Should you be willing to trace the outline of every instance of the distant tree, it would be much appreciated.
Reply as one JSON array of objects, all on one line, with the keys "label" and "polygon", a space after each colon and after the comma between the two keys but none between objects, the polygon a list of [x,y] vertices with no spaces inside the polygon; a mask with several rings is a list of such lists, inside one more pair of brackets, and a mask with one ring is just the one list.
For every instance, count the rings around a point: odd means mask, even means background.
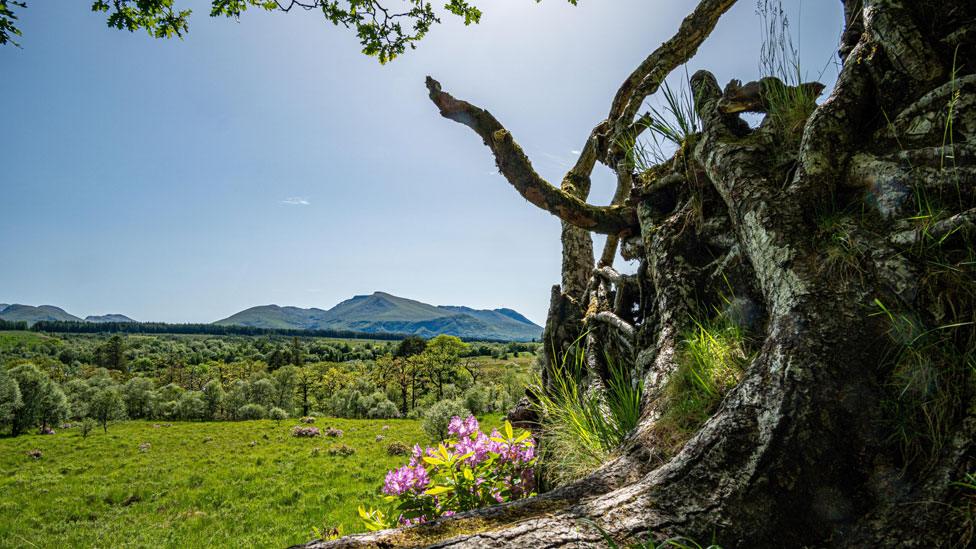
[{"label": "distant tree", "polygon": [[297,392],[299,397],[302,410],[302,416],[308,416],[310,411],[311,404],[310,399],[312,390],[313,390],[318,379],[316,372],[310,367],[304,366],[299,369],[296,377],[297,387]]},{"label": "distant tree", "polygon": [[439,335],[429,341],[423,354],[428,376],[438,389],[438,400],[442,400],[444,385],[456,375],[460,357],[467,351],[468,346],[457,337],[446,335]]},{"label": "distant tree", "polygon": [[125,355],[125,343],[121,336],[116,334],[111,337],[102,345],[98,348],[97,353],[98,361],[101,366],[108,369],[127,372],[127,363]]},{"label": "distant tree", "polygon": [[48,377],[44,374],[32,363],[24,363],[9,370],[9,374],[17,384],[21,397],[22,405],[14,409],[11,432],[15,436],[20,434],[39,422],[43,415],[42,408],[45,402],[46,393],[50,391],[52,383]]},{"label": "distant tree", "polygon": [[202,390],[203,399],[205,403],[206,417],[211,420],[215,418],[222,406],[226,397],[226,394],[219,379],[213,379],[205,384]]},{"label": "distant tree", "polygon": [[177,414],[180,419],[185,420],[199,420],[204,418],[207,413],[207,405],[203,393],[199,391],[187,391],[181,395],[177,405]]},{"label": "distant tree", "polygon": [[301,342],[297,336],[293,336],[291,344],[290,354],[290,358],[291,364],[297,367],[301,367],[303,363],[303,350]]},{"label": "distant tree", "polygon": [[232,382],[226,392],[223,405],[224,409],[229,416],[234,419],[238,419],[238,413],[240,409],[248,403],[249,384],[244,380],[239,379]]},{"label": "distant tree", "polygon": [[460,362],[463,369],[468,373],[472,380],[472,385],[477,384],[481,372],[482,362],[472,358],[466,358]]},{"label": "distant tree", "polygon": [[15,411],[19,409],[23,404],[19,388],[15,379],[7,372],[6,368],[0,366],[0,426],[4,426],[10,424],[13,420]]},{"label": "distant tree", "polygon": [[57,384],[51,382],[46,386],[46,390],[41,395],[41,399],[39,407],[39,421],[42,428],[53,427],[60,424],[68,418],[70,414],[70,407],[65,394]]},{"label": "distant tree", "polygon": [[281,368],[272,373],[271,377],[274,384],[274,397],[271,406],[276,406],[286,410],[291,410],[293,406],[293,402],[298,384],[298,376],[299,368],[289,365]]},{"label": "distant tree", "polygon": [[169,383],[158,390],[160,400],[164,402],[177,401],[185,390],[184,388],[174,383]]},{"label": "distant tree", "polygon": [[113,387],[99,390],[94,396],[90,404],[90,415],[94,419],[102,426],[103,432],[107,432],[107,426],[110,421],[126,418],[125,407],[125,403],[121,393],[117,388]]},{"label": "distant tree", "polygon": [[388,354],[381,357],[376,361],[377,369],[383,374],[385,382],[393,384],[399,392],[400,398],[400,413],[405,416],[409,410],[409,392],[415,385],[416,377],[422,370],[422,362],[418,359],[418,355],[406,356],[393,356]]},{"label": "distant tree", "polygon": [[123,386],[122,391],[128,417],[133,418],[148,418],[153,412],[156,395],[152,380],[142,377],[133,377]]},{"label": "distant tree", "polygon": [[400,357],[405,358],[423,353],[427,345],[427,341],[418,336],[409,336],[401,341],[393,353],[394,357]]},{"label": "distant tree", "polygon": [[288,353],[284,352],[280,344],[275,346],[273,350],[267,356],[268,369],[271,371],[275,371],[288,363],[289,359]]},{"label": "distant tree", "polygon": [[328,368],[321,377],[315,387],[315,395],[317,400],[320,404],[326,402],[339,391],[350,385],[353,381],[353,376],[344,370],[334,365]]},{"label": "distant tree", "polygon": [[77,419],[83,419],[89,415],[89,404],[93,395],[98,389],[89,384],[87,380],[79,378],[75,378],[70,380],[63,384],[63,389],[68,399],[71,411],[71,417]]},{"label": "distant tree", "polygon": [[270,407],[275,403],[276,397],[276,389],[275,385],[270,379],[262,378],[250,383],[249,390],[248,399],[250,403],[256,404],[260,405],[266,409]]}]

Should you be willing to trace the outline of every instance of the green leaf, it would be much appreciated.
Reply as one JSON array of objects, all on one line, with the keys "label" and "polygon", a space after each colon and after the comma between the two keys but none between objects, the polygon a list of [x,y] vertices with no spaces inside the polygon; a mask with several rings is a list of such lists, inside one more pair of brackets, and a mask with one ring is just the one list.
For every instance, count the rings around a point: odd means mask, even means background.
[{"label": "green leaf", "polygon": [[435,496],[451,492],[453,491],[453,488],[448,486],[436,486],[425,491],[425,494]]}]

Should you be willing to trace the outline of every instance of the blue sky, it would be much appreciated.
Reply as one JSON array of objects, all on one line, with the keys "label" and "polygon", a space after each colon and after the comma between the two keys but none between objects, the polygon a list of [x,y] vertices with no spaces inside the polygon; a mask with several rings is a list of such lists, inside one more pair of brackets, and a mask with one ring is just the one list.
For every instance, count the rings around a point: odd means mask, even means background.
[{"label": "blue sky", "polygon": [[[652,49],[669,37],[695,3],[688,1],[584,0],[575,8],[556,0],[496,0],[479,2],[485,14],[481,25],[466,27],[447,16],[416,49],[385,67],[360,53],[355,36],[312,13],[245,14],[240,21],[208,18],[206,1],[177,2],[195,9],[185,40],[159,40],[106,28],[103,18],[89,11],[90,2],[32,2],[20,12],[23,49],[0,48],[5,131],[0,134],[0,303],[56,304],[77,315],[120,312],[141,320],[209,322],[258,304],[328,307],[351,296],[380,290],[436,304],[515,308],[541,324],[545,317],[550,286],[559,280],[559,220],[525,202],[496,172],[489,152],[469,129],[441,118],[426,96],[424,76],[439,78],[446,90],[490,110],[508,127],[544,176],[558,182],[591,129],[606,113],[619,83]],[[742,1],[728,13],[688,68],[713,70],[720,82],[757,78],[761,26],[752,1]],[[841,2],[785,1],[806,73],[831,85],[837,74],[832,62],[841,27]],[[597,174],[591,201],[606,204],[613,192],[611,175],[605,170]]]}]

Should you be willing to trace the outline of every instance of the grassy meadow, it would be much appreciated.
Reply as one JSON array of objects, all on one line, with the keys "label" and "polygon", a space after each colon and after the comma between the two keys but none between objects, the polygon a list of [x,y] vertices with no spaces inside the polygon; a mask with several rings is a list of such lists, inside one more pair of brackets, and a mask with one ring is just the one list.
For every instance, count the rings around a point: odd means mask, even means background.
[{"label": "grassy meadow", "polygon": [[[153,547],[283,547],[311,540],[313,526],[323,531],[339,525],[345,534],[362,530],[356,506],[379,502],[379,489],[386,471],[405,462],[407,457],[387,455],[389,442],[422,443],[426,441],[418,420],[354,420],[319,418],[315,425],[324,431],[329,426],[344,430],[343,437],[294,438],[289,432],[298,421],[188,422],[158,422],[128,421],[110,425],[107,434],[98,429],[83,439],[78,428],[59,430],[56,435],[25,435],[14,438],[0,438],[0,547]],[[329,449],[343,443],[356,451],[349,456],[329,455]],[[33,448],[42,451],[39,460],[27,455]],[[489,425],[499,423],[497,416],[486,418]]]}]

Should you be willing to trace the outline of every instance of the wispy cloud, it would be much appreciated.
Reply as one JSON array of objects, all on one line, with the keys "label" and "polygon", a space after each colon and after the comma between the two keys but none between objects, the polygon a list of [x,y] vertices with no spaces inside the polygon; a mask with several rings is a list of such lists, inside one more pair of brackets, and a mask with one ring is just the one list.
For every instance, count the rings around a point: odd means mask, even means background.
[{"label": "wispy cloud", "polygon": [[581,151],[577,150],[571,150],[570,153],[577,156],[581,154]]},{"label": "wispy cloud", "polygon": [[299,206],[307,206],[311,204],[306,198],[302,197],[289,197],[279,202],[284,205]]}]

